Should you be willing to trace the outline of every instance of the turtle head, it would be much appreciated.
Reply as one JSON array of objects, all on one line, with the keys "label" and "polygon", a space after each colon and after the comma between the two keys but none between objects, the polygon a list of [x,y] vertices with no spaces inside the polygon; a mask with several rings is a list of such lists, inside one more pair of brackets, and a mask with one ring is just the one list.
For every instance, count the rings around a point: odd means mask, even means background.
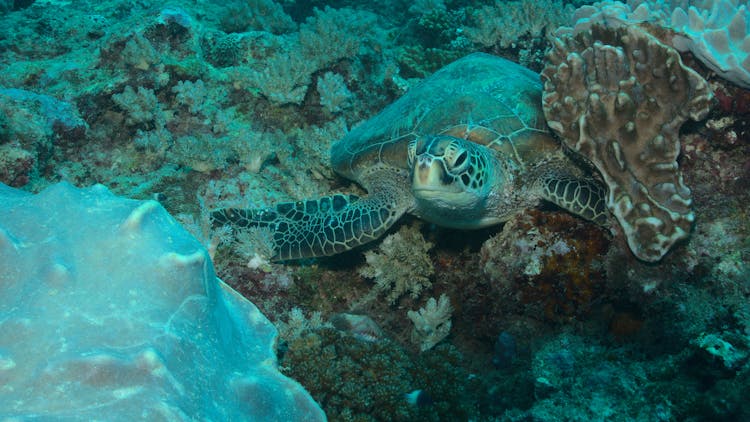
[{"label": "turtle head", "polygon": [[408,165],[410,172],[412,190],[421,213],[426,218],[438,224],[455,227],[483,226],[482,216],[487,198],[498,180],[492,154],[489,149],[464,139],[448,136],[422,136],[410,141],[408,148]]}]

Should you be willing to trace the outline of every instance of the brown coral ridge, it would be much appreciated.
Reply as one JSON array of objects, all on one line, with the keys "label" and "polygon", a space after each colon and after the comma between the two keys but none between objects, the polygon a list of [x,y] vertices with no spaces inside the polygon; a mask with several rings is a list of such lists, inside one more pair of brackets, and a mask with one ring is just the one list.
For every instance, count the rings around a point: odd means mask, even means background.
[{"label": "brown coral ridge", "polygon": [[705,117],[711,107],[713,96],[707,83],[699,74],[683,64],[678,52],[638,27],[607,28],[596,24],[588,31],[571,36],[559,33],[551,39],[553,46],[547,53],[548,63],[541,75],[544,81],[543,108],[550,127],[562,138],[564,143],[590,160],[601,173],[609,188],[607,204],[622,228],[630,248],[636,257],[647,262],[658,262],[676,242],[689,236],[694,217],[690,188],[685,185],[676,160],[680,152],[679,129],[688,118],[699,120]]}]

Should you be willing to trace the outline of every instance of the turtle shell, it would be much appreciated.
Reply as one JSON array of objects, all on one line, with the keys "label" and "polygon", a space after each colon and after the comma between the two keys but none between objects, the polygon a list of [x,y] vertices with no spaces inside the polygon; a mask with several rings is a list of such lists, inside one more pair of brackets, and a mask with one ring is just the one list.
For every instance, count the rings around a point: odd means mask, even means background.
[{"label": "turtle shell", "polygon": [[402,97],[387,107],[379,114],[353,129],[332,147],[331,156],[333,169],[346,177],[357,181],[364,170],[380,164],[390,167],[407,169],[407,149],[410,141],[422,135],[448,135],[469,140],[494,149],[523,168],[545,158],[550,154],[560,150],[560,145],[548,130],[541,106],[542,85],[538,74],[511,61],[483,53],[473,53],[446,66],[411,89]]}]

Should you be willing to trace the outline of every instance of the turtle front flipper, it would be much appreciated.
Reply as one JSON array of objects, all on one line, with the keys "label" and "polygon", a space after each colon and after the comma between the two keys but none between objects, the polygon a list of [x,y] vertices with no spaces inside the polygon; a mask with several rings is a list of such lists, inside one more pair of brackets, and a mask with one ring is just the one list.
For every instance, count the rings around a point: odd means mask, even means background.
[{"label": "turtle front flipper", "polygon": [[605,199],[606,195],[606,189],[600,184],[593,180],[570,178],[565,177],[561,178],[548,177],[542,180],[542,197],[568,211],[601,225],[605,224],[607,220]]},{"label": "turtle front flipper", "polygon": [[275,254],[272,260],[286,260],[333,255],[377,239],[406,212],[406,207],[399,205],[397,201],[388,201],[390,195],[376,194],[365,197],[338,194],[311,200],[281,203],[274,208],[260,210],[246,209],[223,209],[213,212],[211,217],[214,226],[230,225],[241,228],[258,227],[265,227],[272,230]]}]

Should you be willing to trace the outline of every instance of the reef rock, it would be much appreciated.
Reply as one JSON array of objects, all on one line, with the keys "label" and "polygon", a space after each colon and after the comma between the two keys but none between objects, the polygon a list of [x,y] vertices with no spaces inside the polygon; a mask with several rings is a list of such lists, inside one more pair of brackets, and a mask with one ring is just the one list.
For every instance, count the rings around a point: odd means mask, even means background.
[{"label": "reef rock", "polygon": [[100,184],[83,190],[61,182],[35,196],[0,184],[0,419],[33,417],[45,419],[98,420],[325,420],[324,413],[300,385],[278,373],[273,349],[277,331],[255,306],[217,279],[206,250],[155,201],[137,201],[116,197]]}]

